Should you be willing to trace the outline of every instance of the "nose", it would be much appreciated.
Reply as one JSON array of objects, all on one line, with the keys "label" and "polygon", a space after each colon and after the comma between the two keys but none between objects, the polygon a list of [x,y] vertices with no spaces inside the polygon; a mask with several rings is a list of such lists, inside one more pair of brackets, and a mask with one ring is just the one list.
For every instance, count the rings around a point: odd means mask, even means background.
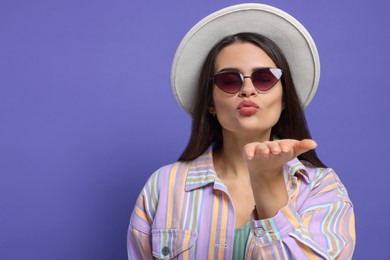
[{"label": "nose", "polygon": [[246,97],[253,96],[257,95],[257,92],[253,84],[250,76],[244,76],[243,79],[243,85],[239,93],[239,96]]}]

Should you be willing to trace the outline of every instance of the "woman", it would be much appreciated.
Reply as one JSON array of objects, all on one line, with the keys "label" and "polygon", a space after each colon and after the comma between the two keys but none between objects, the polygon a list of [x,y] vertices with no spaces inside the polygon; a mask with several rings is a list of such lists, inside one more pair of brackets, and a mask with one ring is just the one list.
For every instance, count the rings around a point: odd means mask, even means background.
[{"label": "woman", "polygon": [[[316,144],[311,138],[307,128],[302,107],[308,104],[318,84],[318,56],[311,38],[296,20],[278,9],[258,4],[243,4],[224,9],[203,19],[184,38],[175,57],[172,73],[172,85],[178,101],[193,117],[193,126],[190,141],[178,162],[162,167],[151,176],[137,200],[130,222],[128,237],[128,249],[129,259],[338,259],[348,259],[352,257],[355,241],[353,209],[345,188],[333,170],[325,167],[314,151]],[[193,84],[195,75],[187,76],[192,72],[199,72],[199,84]],[[195,53],[204,64],[200,66],[193,58]],[[212,40],[204,41],[218,33],[216,45]],[[233,25],[221,33],[221,25]],[[200,49],[207,50],[208,54],[203,58]],[[297,52],[296,46],[305,48]],[[256,22],[252,29],[247,25]]]}]

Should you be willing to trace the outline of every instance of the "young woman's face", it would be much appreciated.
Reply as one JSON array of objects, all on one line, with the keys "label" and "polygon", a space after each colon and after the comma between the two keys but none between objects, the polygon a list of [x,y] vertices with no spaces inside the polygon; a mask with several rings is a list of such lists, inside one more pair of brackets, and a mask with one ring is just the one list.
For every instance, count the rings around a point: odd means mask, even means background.
[{"label": "young woman's face", "polygon": [[[271,129],[278,121],[283,107],[282,100],[282,83],[279,81],[269,90],[262,92],[257,91],[253,85],[250,78],[244,78],[244,82],[240,91],[235,94],[226,93],[216,86],[214,86],[212,94],[213,99],[213,103],[210,107],[210,113],[216,114],[218,120],[222,126],[224,135],[228,133],[235,133],[239,135],[243,135],[258,136],[263,139],[270,137]],[[250,76],[254,70],[261,68],[276,67],[275,63],[271,59],[261,48],[251,43],[236,42],[222,49],[216,58],[214,74],[225,70],[238,72],[245,76]]]}]

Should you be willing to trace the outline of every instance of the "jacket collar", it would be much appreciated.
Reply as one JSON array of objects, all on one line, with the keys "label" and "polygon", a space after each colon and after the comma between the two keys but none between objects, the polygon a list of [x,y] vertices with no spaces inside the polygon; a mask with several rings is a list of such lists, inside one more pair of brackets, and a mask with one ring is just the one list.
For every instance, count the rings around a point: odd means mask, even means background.
[{"label": "jacket collar", "polygon": [[186,180],[186,186],[185,191],[189,191],[205,186],[209,184],[214,183],[215,188],[219,188],[225,190],[227,190],[225,186],[218,177],[214,168],[213,162],[212,149],[211,145],[203,154],[191,162],[190,168],[189,168]]}]

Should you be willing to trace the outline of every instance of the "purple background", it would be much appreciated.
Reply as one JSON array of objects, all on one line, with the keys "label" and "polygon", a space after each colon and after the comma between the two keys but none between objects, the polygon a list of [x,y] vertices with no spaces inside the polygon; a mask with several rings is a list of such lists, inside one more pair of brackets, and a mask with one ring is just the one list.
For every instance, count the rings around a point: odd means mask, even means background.
[{"label": "purple background", "polygon": [[[185,146],[189,136],[190,119],[177,105],[170,88],[170,68],[175,49],[188,29],[206,15],[218,9],[241,1],[126,1],[122,0],[104,1],[52,1],[2,0],[0,4],[0,259],[126,259],[126,234],[128,222],[135,200],[148,177],[158,167],[175,161]],[[306,111],[313,137],[319,143],[318,152],[324,162],[335,169],[348,189],[355,206],[358,242],[354,259],[390,259],[388,247],[390,229],[388,183],[390,179],[386,165],[389,154],[389,67],[390,49],[388,4],[386,0],[354,1],[332,0],[320,0],[272,1],[264,1],[290,13],[303,23],[316,41],[321,58],[322,73],[318,93]]]}]

